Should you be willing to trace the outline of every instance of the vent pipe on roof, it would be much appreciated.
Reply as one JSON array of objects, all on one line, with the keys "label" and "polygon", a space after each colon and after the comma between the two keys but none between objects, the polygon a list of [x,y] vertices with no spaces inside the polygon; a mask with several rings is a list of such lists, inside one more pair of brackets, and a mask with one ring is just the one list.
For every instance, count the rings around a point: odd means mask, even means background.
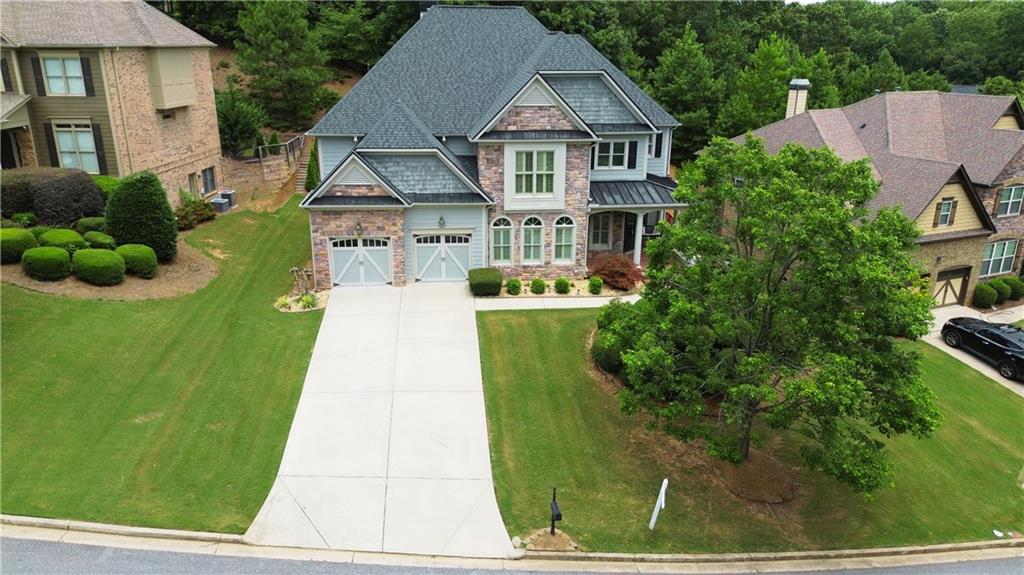
[{"label": "vent pipe on roof", "polygon": [[785,117],[789,118],[802,113],[806,111],[808,92],[810,85],[809,79],[795,78],[789,84],[786,113]]}]

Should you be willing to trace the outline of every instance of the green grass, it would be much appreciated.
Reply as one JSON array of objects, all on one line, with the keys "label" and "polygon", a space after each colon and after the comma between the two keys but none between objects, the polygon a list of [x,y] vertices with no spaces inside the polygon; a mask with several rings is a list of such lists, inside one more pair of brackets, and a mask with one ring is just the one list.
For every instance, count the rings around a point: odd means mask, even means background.
[{"label": "green grass", "polygon": [[284,314],[272,309],[274,299],[288,290],[292,279],[288,269],[309,260],[307,217],[294,200],[275,214],[245,212],[224,216],[191,232],[186,241],[195,247],[226,253],[217,278],[199,292],[179,298],[136,302],[88,301],[40,294],[3,284],[2,289],[2,467],[3,513],[184,529],[243,532],[256,514],[270,488],[280,460],[322,313]]},{"label": "green grass", "polygon": [[[872,547],[992,539],[992,529],[1024,531],[1024,492],[1015,484],[1024,464],[1024,400],[937,349],[923,343],[906,344],[922,354],[925,377],[937,395],[944,419],[942,428],[930,439],[899,438],[888,443],[897,467],[895,486],[867,499],[826,476],[801,469],[794,470],[799,492],[793,502],[769,507],[742,501],[708,476],[702,457],[668,439],[656,439],[638,420],[620,414],[615,396],[588,372],[585,343],[596,316],[596,310],[489,312],[477,314],[495,485],[502,515],[512,535],[521,535],[546,524],[551,485],[558,485],[566,532],[589,550],[631,552],[741,552],[800,549]],[[648,531],[647,524],[661,480],[669,477],[668,501],[654,532]],[[775,440],[775,454],[797,467],[793,444]]]}]

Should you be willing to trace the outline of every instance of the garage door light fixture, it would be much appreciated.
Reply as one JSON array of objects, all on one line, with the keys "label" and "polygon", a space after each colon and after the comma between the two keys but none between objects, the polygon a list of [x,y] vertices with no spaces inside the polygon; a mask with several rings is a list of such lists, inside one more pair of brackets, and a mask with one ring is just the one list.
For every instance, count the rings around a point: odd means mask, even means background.
[{"label": "garage door light fixture", "polygon": [[361,222],[357,222],[355,226],[355,234],[358,236],[362,236],[363,232],[363,228],[361,224]]},{"label": "garage door light fixture", "polygon": [[444,218],[443,215],[439,218],[438,223],[439,228],[444,228],[446,223]]}]

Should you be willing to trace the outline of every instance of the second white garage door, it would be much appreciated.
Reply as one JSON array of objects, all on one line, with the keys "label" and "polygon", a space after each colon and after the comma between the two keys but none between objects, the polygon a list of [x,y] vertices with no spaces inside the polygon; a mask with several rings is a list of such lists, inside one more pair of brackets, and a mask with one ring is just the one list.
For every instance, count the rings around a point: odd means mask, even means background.
[{"label": "second white garage door", "polygon": [[463,281],[467,279],[470,259],[470,250],[472,239],[472,234],[428,234],[430,235],[415,235],[416,281]]}]

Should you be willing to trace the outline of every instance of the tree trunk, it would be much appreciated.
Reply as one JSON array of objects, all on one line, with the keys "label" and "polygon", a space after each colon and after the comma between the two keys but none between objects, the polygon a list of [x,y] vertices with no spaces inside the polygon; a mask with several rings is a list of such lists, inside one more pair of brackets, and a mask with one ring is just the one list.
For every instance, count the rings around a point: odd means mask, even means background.
[{"label": "tree trunk", "polygon": [[740,422],[738,444],[741,462],[746,462],[749,458],[750,447],[752,431],[752,425],[755,413],[755,406],[747,406]]}]

